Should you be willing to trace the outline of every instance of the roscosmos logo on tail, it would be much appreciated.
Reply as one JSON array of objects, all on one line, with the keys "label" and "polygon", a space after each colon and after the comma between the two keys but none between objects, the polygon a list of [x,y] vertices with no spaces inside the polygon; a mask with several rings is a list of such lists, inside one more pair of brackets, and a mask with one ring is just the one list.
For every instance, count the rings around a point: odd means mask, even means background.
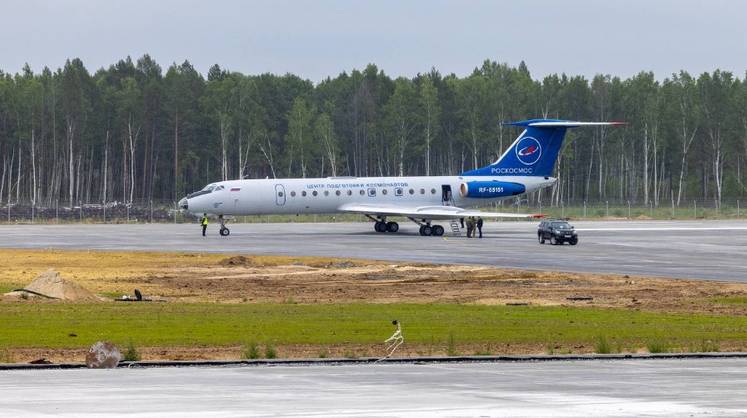
[{"label": "roscosmos logo on tail", "polygon": [[523,165],[533,165],[540,159],[542,150],[541,146],[538,140],[533,137],[524,137],[519,142],[515,148],[517,158]]}]

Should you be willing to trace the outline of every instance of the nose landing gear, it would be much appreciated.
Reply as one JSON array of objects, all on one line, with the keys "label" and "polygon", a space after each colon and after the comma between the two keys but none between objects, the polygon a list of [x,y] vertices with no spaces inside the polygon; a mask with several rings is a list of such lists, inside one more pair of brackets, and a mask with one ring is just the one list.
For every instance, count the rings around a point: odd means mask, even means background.
[{"label": "nose landing gear", "polygon": [[223,215],[220,215],[219,218],[220,223],[220,227],[219,234],[222,236],[226,236],[230,235],[230,230],[225,226],[227,222],[228,221],[224,219]]}]

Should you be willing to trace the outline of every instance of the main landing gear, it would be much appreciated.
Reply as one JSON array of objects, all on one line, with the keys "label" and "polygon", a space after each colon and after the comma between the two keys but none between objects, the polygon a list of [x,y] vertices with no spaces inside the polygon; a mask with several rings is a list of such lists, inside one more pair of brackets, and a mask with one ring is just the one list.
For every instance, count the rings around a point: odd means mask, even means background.
[{"label": "main landing gear", "polygon": [[226,236],[230,235],[230,231],[225,225],[228,221],[224,219],[222,215],[220,215],[219,218],[220,224],[220,228],[219,232],[221,236]]},{"label": "main landing gear", "polygon": [[396,233],[399,229],[398,223],[394,222],[376,221],[374,225],[375,232],[386,233],[384,232]]},{"label": "main landing gear", "polygon": [[444,232],[444,228],[439,225],[435,225],[425,224],[420,226],[419,232],[421,236],[443,236]]},{"label": "main landing gear", "polygon": [[420,236],[444,236],[444,228],[439,225],[431,225],[431,221],[423,220],[422,222],[412,218],[408,218],[420,226],[419,230]]},{"label": "main landing gear", "polygon": [[[430,221],[424,220],[421,221],[416,219],[408,218],[420,226],[419,232],[421,236],[443,236],[445,231],[441,225],[431,225]],[[396,233],[399,229],[399,224],[395,222],[387,222],[385,217],[374,218],[373,216],[365,215],[375,222],[374,227],[375,231],[381,233]]]},{"label": "main landing gear", "polygon": [[394,233],[398,232],[399,228],[398,223],[394,222],[387,222],[385,217],[374,218],[373,216],[365,215],[375,222],[374,227],[375,231],[381,233],[389,232]]}]

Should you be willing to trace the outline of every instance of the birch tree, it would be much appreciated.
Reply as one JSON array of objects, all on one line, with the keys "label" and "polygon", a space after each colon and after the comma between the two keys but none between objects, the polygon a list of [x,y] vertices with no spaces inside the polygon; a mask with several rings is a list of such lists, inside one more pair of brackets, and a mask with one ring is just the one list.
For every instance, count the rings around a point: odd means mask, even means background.
[{"label": "birch tree", "polygon": [[410,80],[403,78],[398,78],[395,82],[395,86],[394,91],[384,108],[383,112],[387,136],[392,139],[393,146],[396,156],[397,175],[401,176],[405,176],[405,168],[406,154],[408,146],[411,141],[411,135],[416,125],[417,110],[416,103],[416,91],[414,85]]},{"label": "birch tree", "polygon": [[677,178],[676,206],[680,206],[683,196],[683,187],[687,170],[688,155],[699,128],[698,92],[695,81],[688,73],[684,71],[674,75],[672,79],[665,81],[663,88],[673,113],[672,119],[676,120],[677,146],[679,153],[679,174]]},{"label": "birch tree", "polygon": [[331,174],[335,178],[338,174],[337,168],[338,166],[337,156],[339,151],[338,148],[337,139],[335,135],[334,125],[330,116],[328,113],[322,113],[317,118],[315,124],[317,138],[319,139],[324,148],[326,157],[329,162]]},{"label": "birch tree", "polygon": [[286,141],[290,149],[288,168],[289,176],[292,171],[293,161],[294,156],[298,156],[301,177],[305,178],[307,175],[307,162],[312,153],[312,148],[309,143],[312,136],[311,123],[313,112],[307,105],[305,100],[301,97],[294,99],[292,107],[287,116],[288,120],[288,132]]},{"label": "birch tree", "polygon": [[736,84],[731,73],[717,70],[712,74],[705,73],[699,78],[698,82],[704,119],[704,125],[711,147],[711,168],[715,185],[714,198],[717,206],[721,206],[723,187],[724,167],[725,161],[723,132],[729,128],[729,124],[734,122],[734,101],[736,89]]},{"label": "birch tree", "polygon": [[431,159],[431,144],[436,133],[436,128],[439,126],[438,121],[440,112],[440,108],[438,104],[438,92],[431,79],[430,76],[423,76],[419,88],[420,109],[422,121],[425,150],[424,163],[425,161],[425,175],[430,176],[431,171],[430,167]]}]

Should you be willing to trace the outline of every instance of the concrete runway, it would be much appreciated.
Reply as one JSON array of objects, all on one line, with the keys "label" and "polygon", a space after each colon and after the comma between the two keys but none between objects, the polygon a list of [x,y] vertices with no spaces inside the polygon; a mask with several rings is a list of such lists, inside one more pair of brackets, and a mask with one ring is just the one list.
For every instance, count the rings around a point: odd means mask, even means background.
[{"label": "concrete runway", "polygon": [[36,416],[91,417],[129,416],[188,417],[338,416],[357,417],[511,416],[600,417],[638,416],[744,416],[747,412],[747,359],[691,359],[687,360],[639,360],[514,363],[286,367],[165,368],[157,369],[73,370],[40,370],[8,371],[0,373],[0,417]]},{"label": "concrete runway", "polygon": [[202,238],[197,224],[79,225],[0,225],[0,248],[57,248],[80,249],[200,251],[255,254],[310,255],[446,263],[482,264],[496,266],[548,270],[629,274],[685,278],[714,279],[747,282],[747,221],[632,221],[574,222],[581,240],[578,247],[539,245],[536,238],[536,222],[488,222],[484,229],[486,237],[481,240],[462,237],[420,237],[417,232],[417,225],[401,222],[401,231],[396,234],[381,234],[374,232],[371,223],[263,224],[233,224],[230,237],[219,237],[216,223],[210,224],[208,237]]}]

